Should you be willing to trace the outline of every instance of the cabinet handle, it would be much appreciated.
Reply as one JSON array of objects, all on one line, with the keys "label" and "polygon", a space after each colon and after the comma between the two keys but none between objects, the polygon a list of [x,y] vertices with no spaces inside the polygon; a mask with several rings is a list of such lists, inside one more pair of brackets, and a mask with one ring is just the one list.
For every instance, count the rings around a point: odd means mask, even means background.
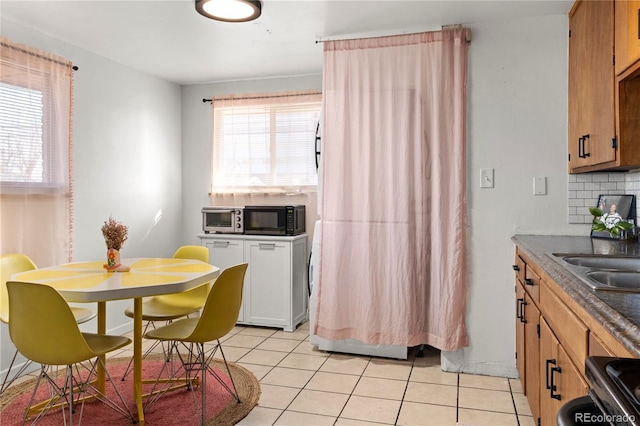
[{"label": "cabinet handle", "polygon": [[259,243],[259,249],[270,250],[274,250],[276,246],[276,244],[274,243]]},{"label": "cabinet handle", "polygon": [[551,363],[551,365],[555,365],[557,360],[553,359],[548,359],[546,360],[545,377],[546,388],[547,390],[551,389],[550,378],[550,369],[549,367]]},{"label": "cabinet handle", "polygon": [[512,265],[513,270],[516,271],[520,271],[520,269],[518,265]]},{"label": "cabinet handle", "polygon": [[580,139],[579,137],[578,145],[579,143],[578,149],[579,157],[582,158],[586,158],[590,156],[590,153],[586,152],[586,140],[589,139],[590,135],[588,133],[587,135],[583,135]]},{"label": "cabinet handle", "polygon": [[583,137],[580,137],[578,140],[578,154],[579,158],[584,158],[582,153],[583,145]]},{"label": "cabinet handle", "polygon": [[214,241],[214,247],[228,247],[229,245],[229,241]]},{"label": "cabinet handle", "polygon": [[638,27],[637,25],[638,31],[638,38],[640,41],[640,7],[638,10]]},{"label": "cabinet handle", "polygon": [[561,367],[555,367],[551,368],[551,378],[550,393],[550,397],[553,399],[561,400],[561,395],[556,393],[553,392],[555,392],[557,388],[554,382],[554,373],[556,372],[560,374],[561,374]]},{"label": "cabinet handle", "polygon": [[516,318],[520,320],[522,323],[522,316],[521,303],[525,301],[524,300],[523,298],[518,298],[516,301]]},{"label": "cabinet handle", "polygon": [[534,286],[534,282],[533,279],[529,278],[526,278],[525,280],[525,284],[530,286]]},{"label": "cabinet handle", "polygon": [[518,299],[518,311],[516,315],[516,316],[520,321],[522,323],[526,324],[527,322],[526,318],[524,316],[524,307],[529,304],[523,300],[525,299]]}]

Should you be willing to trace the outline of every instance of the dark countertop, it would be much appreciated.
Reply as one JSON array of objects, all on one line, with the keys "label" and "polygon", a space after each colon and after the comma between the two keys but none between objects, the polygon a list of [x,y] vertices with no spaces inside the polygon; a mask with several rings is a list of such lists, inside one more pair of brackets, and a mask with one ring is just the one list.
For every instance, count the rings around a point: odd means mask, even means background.
[{"label": "dark countertop", "polygon": [[550,254],[554,253],[626,255],[631,256],[640,256],[640,244],[578,236],[555,236],[515,235],[511,239],[523,252],[543,270],[570,296],[578,303],[597,321],[614,336],[630,351],[640,358],[640,293],[634,293],[618,291],[597,291],[593,290],[559,263],[553,260]]}]

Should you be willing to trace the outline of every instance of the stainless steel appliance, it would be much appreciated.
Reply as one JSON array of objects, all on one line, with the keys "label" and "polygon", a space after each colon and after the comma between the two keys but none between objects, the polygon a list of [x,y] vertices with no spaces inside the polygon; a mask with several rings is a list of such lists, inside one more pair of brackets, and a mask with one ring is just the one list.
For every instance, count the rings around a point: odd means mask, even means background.
[{"label": "stainless steel appliance", "polygon": [[305,233],[305,219],[306,211],[304,205],[250,205],[244,207],[244,234],[250,235],[294,236]]},{"label": "stainless steel appliance", "polygon": [[203,231],[206,233],[217,233],[222,234],[227,233],[231,234],[236,233],[242,234],[244,231],[244,221],[243,208],[233,207],[202,207],[203,227]]},{"label": "stainless steel appliance", "polygon": [[562,408],[558,414],[557,422],[560,426],[581,424],[623,426],[640,426],[640,359],[594,356],[586,357],[585,366],[585,372],[590,385],[589,397],[584,397],[569,401]]}]

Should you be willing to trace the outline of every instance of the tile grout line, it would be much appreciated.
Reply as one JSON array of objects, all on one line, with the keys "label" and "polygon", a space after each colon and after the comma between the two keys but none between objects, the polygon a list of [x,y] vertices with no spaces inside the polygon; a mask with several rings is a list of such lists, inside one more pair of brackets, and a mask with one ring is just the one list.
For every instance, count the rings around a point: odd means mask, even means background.
[{"label": "tile grout line", "polygon": [[459,414],[460,388],[460,374],[458,371],[457,376],[456,395],[456,423],[459,423]]},{"label": "tile grout line", "polygon": [[511,385],[511,380],[507,379],[507,380],[509,387],[510,392],[513,405],[516,418],[516,422],[517,426],[520,426],[518,412],[515,400],[513,393],[513,389]]}]

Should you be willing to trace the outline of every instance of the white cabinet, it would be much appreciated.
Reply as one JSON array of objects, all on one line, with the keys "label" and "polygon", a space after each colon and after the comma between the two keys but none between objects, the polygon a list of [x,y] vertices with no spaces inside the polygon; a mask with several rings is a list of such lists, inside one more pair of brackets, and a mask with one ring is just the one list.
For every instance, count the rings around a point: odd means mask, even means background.
[{"label": "white cabinet", "polygon": [[307,234],[291,237],[275,237],[239,235],[200,234],[201,244],[209,248],[210,256],[210,263],[223,270],[228,267],[239,263],[248,262],[248,268],[245,277],[242,306],[238,321],[239,324],[280,327],[287,331],[293,331],[295,327],[306,319],[308,294],[307,289],[306,263],[307,253]]},{"label": "white cabinet", "polygon": [[[215,238],[208,238],[206,239],[201,239],[201,245],[206,246],[209,250],[209,263],[220,268],[221,271],[227,268],[244,262],[244,245],[242,240],[225,238],[221,239]],[[243,302],[239,313],[238,322],[244,322],[244,296],[243,298]],[[244,291],[247,288],[245,279],[245,284]]]}]

